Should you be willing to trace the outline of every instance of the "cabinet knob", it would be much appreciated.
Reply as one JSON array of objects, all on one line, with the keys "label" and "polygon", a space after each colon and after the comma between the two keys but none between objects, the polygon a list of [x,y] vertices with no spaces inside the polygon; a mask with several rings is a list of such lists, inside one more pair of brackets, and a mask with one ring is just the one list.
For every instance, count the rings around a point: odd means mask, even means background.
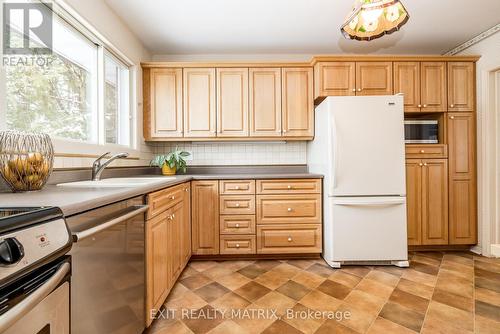
[{"label": "cabinet knob", "polygon": [[357,91],[360,92],[363,90],[360,88],[358,88]]},{"label": "cabinet knob", "polygon": [[448,118],[453,119],[454,119],[454,116],[451,116]]},{"label": "cabinet knob", "polygon": [[287,189],[291,189],[292,187],[293,186],[289,185],[288,184]]},{"label": "cabinet knob", "polygon": [[237,228],[241,227],[240,226],[238,223],[234,226]]},{"label": "cabinet knob", "polygon": [[425,150],[420,150],[420,153],[425,153]]},{"label": "cabinet knob", "polygon": [[276,130],[277,133],[281,133],[281,130]]},{"label": "cabinet knob", "polygon": [[172,215],[168,215],[167,218],[167,220],[172,220],[173,218],[173,216]]},{"label": "cabinet knob", "polygon": [[241,187],[237,186],[236,185],[235,190],[239,190],[240,188]]},{"label": "cabinet knob", "polygon": [[236,244],[236,248],[240,248],[240,244]]},{"label": "cabinet knob", "polygon": [[422,164],[425,166],[427,166],[427,163]]},{"label": "cabinet knob", "polygon": [[425,108],[428,106],[425,104],[422,106]]},{"label": "cabinet knob", "polygon": [[423,166],[423,163],[419,163],[419,166]]},{"label": "cabinet knob", "polygon": [[171,200],[174,200],[175,198],[175,196],[171,196]]},{"label": "cabinet knob", "polygon": [[450,108],[454,108],[454,104],[452,104],[451,103]]},{"label": "cabinet knob", "polygon": [[293,241],[292,237],[288,237],[287,241],[288,239],[288,242],[292,242]]},{"label": "cabinet knob", "polygon": [[352,92],[356,92],[356,89],[354,88],[353,87]]},{"label": "cabinet knob", "polygon": [[175,214],[172,214],[172,219],[176,218],[175,217]]},{"label": "cabinet knob", "polygon": [[286,130],[281,131],[284,133],[285,133],[288,131]]},{"label": "cabinet knob", "polygon": [[189,188],[185,188],[184,191],[187,192],[189,191]]},{"label": "cabinet knob", "polygon": [[238,203],[237,202],[235,206],[237,207],[240,207],[240,204]]},{"label": "cabinet knob", "polygon": [[287,211],[290,212],[292,211],[292,208],[287,208]]},{"label": "cabinet knob", "polygon": [[421,108],[423,106],[420,104],[418,104],[418,108]]}]

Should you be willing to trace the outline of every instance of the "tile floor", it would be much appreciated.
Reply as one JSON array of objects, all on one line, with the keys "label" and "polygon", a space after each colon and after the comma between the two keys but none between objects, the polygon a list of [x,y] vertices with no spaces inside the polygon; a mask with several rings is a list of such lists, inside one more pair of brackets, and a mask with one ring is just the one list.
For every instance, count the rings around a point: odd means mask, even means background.
[{"label": "tile floor", "polygon": [[464,252],[416,252],[410,254],[410,268],[404,269],[389,267],[346,266],[339,270],[330,269],[322,260],[290,260],[228,261],[224,262],[204,261],[191,262],[186,268],[168,298],[163,313],[151,326],[148,334],[201,333],[250,333],[282,334],[326,333],[500,333],[500,259],[491,259]]}]

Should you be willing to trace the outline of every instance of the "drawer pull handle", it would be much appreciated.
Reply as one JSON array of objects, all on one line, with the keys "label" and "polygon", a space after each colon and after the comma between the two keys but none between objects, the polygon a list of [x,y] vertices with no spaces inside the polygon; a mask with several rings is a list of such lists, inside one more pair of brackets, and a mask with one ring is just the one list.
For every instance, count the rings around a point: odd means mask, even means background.
[{"label": "drawer pull handle", "polygon": [[237,202],[235,206],[237,207],[240,207],[240,204],[238,203]]},{"label": "drawer pull handle", "polygon": [[292,237],[288,237],[287,241],[288,239],[288,242],[292,242],[293,241]]},{"label": "drawer pull handle", "polygon": [[287,211],[290,212],[292,211],[292,208],[287,208]]},{"label": "drawer pull handle", "polygon": [[240,226],[238,223],[234,226],[237,228],[241,227]]},{"label": "drawer pull handle", "polygon": [[425,153],[425,150],[420,150],[420,153]]},{"label": "drawer pull handle", "polygon": [[240,244],[236,244],[236,248],[240,248]]}]

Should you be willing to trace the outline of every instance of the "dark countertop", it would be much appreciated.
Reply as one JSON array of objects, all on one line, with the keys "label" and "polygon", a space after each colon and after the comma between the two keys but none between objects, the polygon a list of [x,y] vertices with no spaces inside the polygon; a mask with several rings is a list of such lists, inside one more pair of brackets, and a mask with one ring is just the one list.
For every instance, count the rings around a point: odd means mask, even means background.
[{"label": "dark countertop", "polygon": [[[54,185],[48,185],[39,191],[23,193],[0,193],[0,206],[12,207],[41,206],[59,206],[65,215],[69,216],[129,198],[139,196],[165,188],[181,183],[193,180],[228,179],[287,179],[310,178],[322,178],[322,175],[306,173],[268,173],[244,174],[238,173],[230,174],[206,174],[176,175],[174,180],[170,176],[167,181],[142,186],[107,188],[83,188],[61,187]],[[152,176],[154,175],[142,175],[142,177]],[[137,177],[141,175],[135,175],[132,177]]]}]

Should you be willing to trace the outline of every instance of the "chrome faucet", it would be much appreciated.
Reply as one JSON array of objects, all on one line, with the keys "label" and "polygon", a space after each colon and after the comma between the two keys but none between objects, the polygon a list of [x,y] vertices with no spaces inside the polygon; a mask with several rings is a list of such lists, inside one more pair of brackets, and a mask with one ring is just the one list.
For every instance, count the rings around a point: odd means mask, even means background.
[{"label": "chrome faucet", "polygon": [[110,163],[116,159],[129,157],[129,153],[119,153],[112,156],[107,160],[103,163],[102,164],[102,160],[106,155],[110,154],[110,152],[106,152],[94,161],[92,168],[92,181],[99,181],[101,177],[101,175],[104,170]]}]

